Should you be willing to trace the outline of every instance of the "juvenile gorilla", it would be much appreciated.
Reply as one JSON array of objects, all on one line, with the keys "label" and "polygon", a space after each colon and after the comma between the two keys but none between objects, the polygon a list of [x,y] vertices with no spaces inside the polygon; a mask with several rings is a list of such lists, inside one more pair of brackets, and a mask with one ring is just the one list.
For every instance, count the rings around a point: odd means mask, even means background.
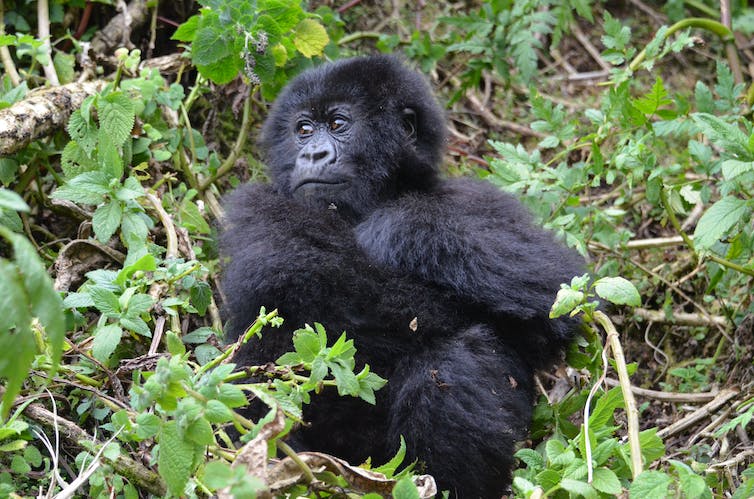
[{"label": "juvenile gorilla", "polygon": [[252,184],[238,188],[227,201],[227,225],[221,243],[228,261],[223,282],[232,338],[241,333],[255,318],[261,306],[277,307],[286,321],[283,331],[270,331],[242,352],[240,364],[264,364],[291,349],[291,331],[305,323],[321,322],[332,334],[344,331],[355,340],[358,361],[390,381],[377,395],[377,406],[325,392],[305,408],[305,419],[312,424],[294,435],[296,447],[332,453],[357,464],[371,455],[374,463],[384,462],[395,453],[401,434],[406,440],[410,460],[418,459],[453,497],[499,498],[509,486],[514,442],[525,437],[534,395],[533,372],[552,363],[570,339],[577,324],[570,319],[550,321],[548,313],[559,286],[581,272],[583,260],[533,224],[527,211],[515,200],[487,183],[465,179],[442,179],[438,173],[445,137],[445,119],[424,78],[389,56],[345,60],[305,72],[290,83],[273,105],[259,139],[272,177],[272,185]]}]

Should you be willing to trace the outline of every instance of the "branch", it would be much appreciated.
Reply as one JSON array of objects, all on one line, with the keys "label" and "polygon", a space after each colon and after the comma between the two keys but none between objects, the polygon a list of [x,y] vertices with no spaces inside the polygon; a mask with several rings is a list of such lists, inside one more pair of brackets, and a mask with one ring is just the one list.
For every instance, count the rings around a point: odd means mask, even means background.
[{"label": "branch", "polygon": [[67,123],[71,113],[80,106],[85,98],[101,90],[106,85],[104,81],[99,80],[94,82],[74,83],[56,87],[36,89],[30,93],[28,97],[6,109],[0,110],[0,156],[13,153],[25,147],[34,140],[50,134]]},{"label": "branch", "polygon": [[50,40],[49,19],[49,9],[47,0],[38,0],[37,5],[38,37],[41,39],[47,53],[48,58],[46,63],[42,65],[46,79],[54,86],[59,86],[60,84],[53,62],[52,48]]},{"label": "branch", "polygon": [[[92,442],[98,446],[103,444],[97,441],[90,435],[74,423],[63,418],[48,410],[40,404],[33,403],[23,408],[23,413],[33,420],[49,428],[57,428],[64,440],[74,447],[81,448],[80,441],[86,441]],[[116,459],[112,460],[103,457],[114,469],[117,473],[126,478],[139,488],[157,496],[164,497],[166,493],[166,487],[160,476],[140,463],[120,453]],[[0,386],[0,394],[4,394],[4,388]]]}]

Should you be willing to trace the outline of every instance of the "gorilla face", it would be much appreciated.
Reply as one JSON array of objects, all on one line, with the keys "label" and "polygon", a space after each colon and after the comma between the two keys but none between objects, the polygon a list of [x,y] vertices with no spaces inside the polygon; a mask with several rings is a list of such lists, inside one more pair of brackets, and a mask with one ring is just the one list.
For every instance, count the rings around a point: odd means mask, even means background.
[{"label": "gorilla face", "polygon": [[444,139],[444,117],[428,85],[421,76],[407,68],[394,57],[378,56],[367,59],[351,59],[328,65],[304,73],[292,81],[278,98],[265,123],[259,141],[277,191],[315,209],[325,208],[336,209],[346,217],[358,219],[369,213],[377,204],[409,190],[427,188],[436,176]]},{"label": "gorilla face", "polygon": [[293,168],[290,173],[289,184],[290,191],[295,198],[314,205],[324,203],[336,205],[345,203],[353,195],[354,183],[359,180],[352,175],[356,170],[355,165],[349,164],[349,159],[344,153],[353,148],[352,143],[354,129],[350,107],[346,105],[335,105],[326,111],[316,115],[309,110],[303,111],[296,117],[294,125],[295,142],[298,150]]}]

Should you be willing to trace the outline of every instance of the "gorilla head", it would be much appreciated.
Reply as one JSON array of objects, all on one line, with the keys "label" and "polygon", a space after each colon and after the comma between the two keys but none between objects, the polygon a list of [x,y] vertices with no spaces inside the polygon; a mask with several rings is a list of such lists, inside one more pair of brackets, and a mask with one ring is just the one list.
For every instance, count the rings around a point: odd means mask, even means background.
[{"label": "gorilla head", "polygon": [[395,57],[377,56],[342,61],[305,72],[291,82],[277,99],[262,130],[260,141],[276,190],[281,194],[293,197],[313,207],[333,206],[345,215],[360,219],[379,202],[396,197],[399,193],[430,186],[435,178],[442,155],[445,129],[443,114],[423,77],[407,68]]}]

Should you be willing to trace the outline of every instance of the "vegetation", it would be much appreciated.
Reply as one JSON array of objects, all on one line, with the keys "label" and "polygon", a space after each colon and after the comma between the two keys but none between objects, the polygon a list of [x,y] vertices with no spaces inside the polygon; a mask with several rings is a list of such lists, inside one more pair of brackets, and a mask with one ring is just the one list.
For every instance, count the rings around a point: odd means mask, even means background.
[{"label": "vegetation", "polygon": [[[539,376],[541,391],[530,440],[522,444],[513,489],[515,497],[749,497],[754,495],[754,462],[750,424],[754,414],[754,223],[754,87],[745,71],[754,58],[742,35],[751,35],[754,11],[741,2],[594,3],[588,0],[392,3],[392,10],[363,1],[301,3],[291,0],[200,0],[198,10],[189,11],[190,2],[130,2],[126,24],[122,2],[22,1],[0,1],[0,226],[0,376],[3,380],[0,431],[0,496],[118,497],[291,496],[428,497],[435,493],[431,479],[416,475],[401,451],[390,463],[345,463],[329,455],[294,452],[282,439],[301,418],[302,406],[324,389],[370,401],[386,381],[368,370],[354,371],[357,348],[345,333],[302,324],[287,354],[265,366],[235,366],[233,356],[241,343],[223,343],[215,234],[222,220],[221,195],[240,182],[265,176],[249,137],[263,118],[265,107],[292,75],[318,62],[376,50],[402,53],[430,76],[448,105],[450,121],[448,175],[474,174],[520,196],[542,222],[591,259],[590,273],[562,285],[551,315],[582,314],[588,329],[568,353],[567,366]],[[263,310],[242,340],[274,332],[278,312]],[[252,394],[270,408],[258,421],[237,412]]]}]

